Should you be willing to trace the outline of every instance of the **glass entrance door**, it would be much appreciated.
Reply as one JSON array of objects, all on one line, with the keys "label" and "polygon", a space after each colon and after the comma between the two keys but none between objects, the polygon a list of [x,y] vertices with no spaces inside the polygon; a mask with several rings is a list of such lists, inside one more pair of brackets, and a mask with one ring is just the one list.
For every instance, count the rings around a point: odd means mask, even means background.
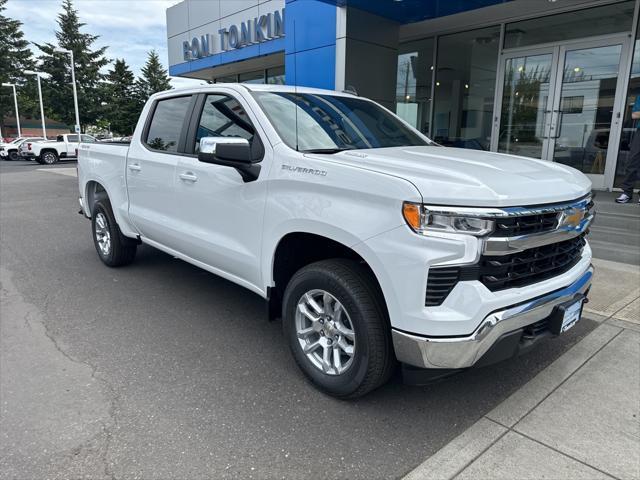
[{"label": "glass entrance door", "polygon": [[[604,188],[604,177],[607,160],[610,154],[617,155],[618,142],[612,139],[619,138],[620,113],[622,109],[616,102],[616,98],[621,96],[623,88],[618,88],[620,62],[623,44],[618,44],[585,48],[572,48],[562,47],[560,53],[562,68],[557,74],[558,89],[554,100],[552,126],[550,138],[554,141],[548,157],[553,160],[573,167],[591,176],[596,188]],[[616,152],[609,152],[609,146]]]},{"label": "glass entrance door", "polygon": [[555,55],[553,51],[543,53],[533,53],[529,55],[522,55],[504,58],[504,78],[500,119],[500,126],[497,149],[500,152],[536,158],[546,158],[549,141],[549,137],[552,85]]},{"label": "glass entrance door", "polygon": [[620,132],[622,110],[624,105],[623,76],[620,71],[620,62],[628,42],[620,37],[601,42],[587,42],[510,53],[503,55],[501,96],[492,145],[496,151],[559,162],[573,167],[590,176],[595,188],[603,188],[612,182]]}]

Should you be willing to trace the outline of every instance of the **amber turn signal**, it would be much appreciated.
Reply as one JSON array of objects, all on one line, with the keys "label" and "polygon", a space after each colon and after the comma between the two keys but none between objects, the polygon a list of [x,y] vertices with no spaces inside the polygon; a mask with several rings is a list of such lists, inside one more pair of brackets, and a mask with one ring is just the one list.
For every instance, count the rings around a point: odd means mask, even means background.
[{"label": "amber turn signal", "polygon": [[416,204],[405,202],[403,205],[403,215],[406,221],[411,228],[417,231],[421,229],[421,217],[420,206]]}]

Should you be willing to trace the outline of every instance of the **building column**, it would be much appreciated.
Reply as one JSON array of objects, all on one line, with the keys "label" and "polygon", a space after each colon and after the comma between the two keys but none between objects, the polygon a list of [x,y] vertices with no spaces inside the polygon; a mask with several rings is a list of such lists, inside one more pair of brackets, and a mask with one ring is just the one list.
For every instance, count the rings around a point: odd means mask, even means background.
[{"label": "building column", "polygon": [[347,90],[354,89],[359,95],[376,101],[391,109],[394,109],[396,88],[399,28],[399,23],[355,8],[339,8],[336,25],[338,52],[336,59],[336,64],[340,61],[340,66],[336,66],[336,90]]},{"label": "building column", "polygon": [[336,17],[338,8],[334,5],[317,0],[286,0],[285,17],[285,76],[287,85],[294,85],[328,89],[334,90],[335,86],[336,46]]}]

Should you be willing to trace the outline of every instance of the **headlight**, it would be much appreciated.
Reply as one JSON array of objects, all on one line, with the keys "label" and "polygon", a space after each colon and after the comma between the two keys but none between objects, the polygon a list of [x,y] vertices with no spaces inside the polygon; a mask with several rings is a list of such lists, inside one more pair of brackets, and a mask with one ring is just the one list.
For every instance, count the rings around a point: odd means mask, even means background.
[{"label": "headlight", "polygon": [[476,236],[483,236],[492,232],[494,228],[494,221],[475,216],[461,215],[452,213],[432,212],[423,205],[409,202],[403,203],[403,216],[410,227],[417,233],[424,234],[428,232],[433,231],[468,234]]}]

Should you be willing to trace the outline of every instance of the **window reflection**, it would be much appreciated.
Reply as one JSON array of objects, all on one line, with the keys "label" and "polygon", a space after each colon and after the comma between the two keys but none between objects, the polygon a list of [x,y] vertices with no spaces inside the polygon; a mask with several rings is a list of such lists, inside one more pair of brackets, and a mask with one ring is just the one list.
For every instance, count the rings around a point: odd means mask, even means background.
[{"label": "window reflection", "polygon": [[566,53],[557,130],[551,134],[555,141],[554,160],[573,167],[585,173],[600,174],[604,173],[612,119],[621,50],[621,44],[587,49],[573,50]]},{"label": "window reflection", "polygon": [[549,87],[552,58],[551,53],[542,55],[526,56],[506,60],[498,149],[499,152],[509,153],[536,158],[541,158],[543,154],[543,143],[548,134],[545,130],[547,122],[549,95]]},{"label": "window reflection", "polygon": [[433,71],[433,39],[426,39],[401,45],[398,60],[396,92],[396,113],[407,122],[427,135],[430,127],[431,92]]},{"label": "window reflection", "polygon": [[[614,187],[620,187],[622,183],[629,164],[631,139],[637,130],[639,122],[632,119],[631,115],[633,106],[636,100],[640,95],[640,28],[636,36],[633,56],[633,60],[629,83],[624,110],[623,121],[623,126],[619,148],[617,164],[614,182]],[[638,186],[638,181],[635,185]]]},{"label": "window reflection", "polygon": [[476,149],[489,150],[490,145],[500,30],[498,26],[439,37],[435,89],[433,128],[431,134],[435,141],[444,145]]}]

